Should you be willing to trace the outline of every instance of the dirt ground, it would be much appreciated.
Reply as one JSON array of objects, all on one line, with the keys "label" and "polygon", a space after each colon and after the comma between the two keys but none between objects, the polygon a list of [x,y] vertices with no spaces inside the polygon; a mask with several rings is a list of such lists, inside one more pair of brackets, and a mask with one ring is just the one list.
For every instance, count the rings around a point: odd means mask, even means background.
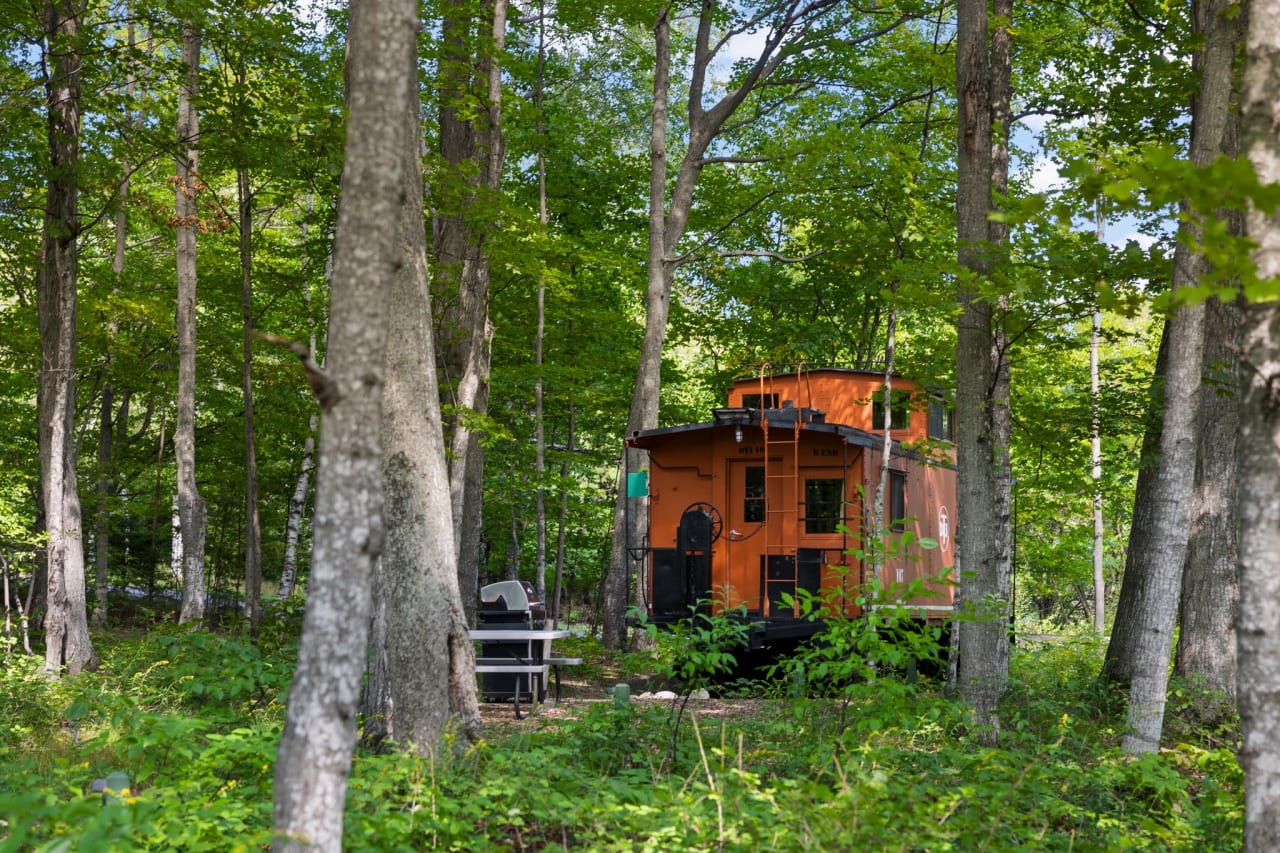
[{"label": "dirt ground", "polygon": [[[564,719],[576,716],[593,704],[612,701],[611,691],[617,680],[606,683],[592,683],[563,677],[561,701],[555,702],[553,685],[544,703],[531,707],[523,701],[520,707],[524,719],[515,718],[513,702],[507,701],[480,701],[480,714],[487,736],[538,730]],[[741,715],[748,715],[759,710],[758,706],[769,700],[743,699],[693,698],[685,709],[685,714],[695,714],[702,719],[712,720]],[[644,681],[631,685],[631,702],[654,704],[669,708],[680,699],[662,698],[647,690]]]}]

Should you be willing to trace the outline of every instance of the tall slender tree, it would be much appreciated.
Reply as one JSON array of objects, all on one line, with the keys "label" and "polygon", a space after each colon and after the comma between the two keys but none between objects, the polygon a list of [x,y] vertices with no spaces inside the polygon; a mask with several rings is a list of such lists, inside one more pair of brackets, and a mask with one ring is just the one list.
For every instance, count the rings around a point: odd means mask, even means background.
[{"label": "tall slender tree", "polygon": [[321,435],[311,579],[296,672],[291,686],[275,771],[274,850],[341,850],[345,792],[355,741],[355,725],[371,607],[370,578],[383,545],[380,419],[388,295],[401,258],[391,224],[402,211],[404,135],[416,73],[417,4],[408,0],[366,0],[352,5],[348,32],[346,149],[334,252],[327,375],[310,368],[325,419]]},{"label": "tall slender tree", "polygon": [[177,468],[178,512],[182,546],[182,601],[178,622],[184,623],[204,618],[204,559],[207,506],[197,487],[195,470],[196,366],[196,292],[197,278],[196,235],[199,224],[198,195],[200,188],[198,161],[199,129],[197,109],[194,100],[198,93],[201,37],[195,21],[185,21],[182,34],[182,56],[185,72],[180,84],[177,126],[178,148],[175,201],[177,288],[176,326],[179,352],[177,406],[174,445]]},{"label": "tall slender tree", "polygon": [[962,268],[958,293],[961,310],[957,328],[956,411],[958,485],[957,562],[961,580],[956,602],[973,617],[958,622],[958,683],[981,724],[983,741],[994,745],[999,739],[998,703],[1008,671],[1007,611],[1011,568],[1009,441],[1009,369],[1006,340],[1000,323],[1006,299],[991,293],[990,280],[995,268],[996,247],[1004,238],[1003,228],[992,221],[993,193],[1006,191],[1008,170],[1007,149],[1010,91],[1011,0],[998,0],[989,19],[986,0],[961,0],[958,8],[956,48],[959,144],[957,202],[958,261]]},{"label": "tall slender tree", "polygon": [[82,66],[81,44],[83,4],[77,0],[49,0],[42,8],[46,62],[48,173],[41,260],[36,282],[42,359],[38,397],[40,473],[46,544],[47,578],[45,671],[53,676],[65,671],[73,676],[98,662],[88,631],[82,520],[76,468],[76,320],[80,223],[78,212]]}]

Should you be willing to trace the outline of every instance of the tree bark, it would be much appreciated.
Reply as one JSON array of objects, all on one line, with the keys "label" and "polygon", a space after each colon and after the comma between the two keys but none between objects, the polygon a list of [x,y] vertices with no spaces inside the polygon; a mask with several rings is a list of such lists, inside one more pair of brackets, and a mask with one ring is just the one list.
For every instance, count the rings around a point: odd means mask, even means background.
[{"label": "tree bark", "polygon": [[[1149,502],[1152,515],[1148,547],[1129,556],[1116,619],[1130,622],[1126,634],[1113,634],[1103,675],[1126,671],[1130,674],[1127,731],[1121,745],[1130,755],[1159,749],[1173,636],[1187,547],[1191,492],[1195,475],[1198,411],[1204,341],[1204,305],[1181,305],[1168,322],[1159,462],[1148,494],[1138,494],[1134,500]],[[1195,165],[1206,165],[1222,153],[1228,122],[1237,39],[1236,24],[1226,15],[1231,0],[1214,0],[1196,8],[1195,29],[1205,37],[1205,44],[1197,58],[1202,80],[1194,104],[1190,157]],[[1206,261],[1189,247],[1199,241],[1201,229],[1194,221],[1186,221],[1174,256],[1173,290],[1193,287],[1207,270]],[[1117,636],[1132,642],[1121,648]]]},{"label": "tree bark", "polygon": [[[1245,773],[1245,851],[1255,853],[1280,849],[1280,701],[1280,620],[1276,602],[1280,600],[1280,421],[1280,304],[1273,282],[1269,294],[1260,294],[1244,310],[1241,426],[1238,446],[1241,529],[1239,572],[1240,604],[1238,625],[1237,678],[1242,737],[1239,758]],[[1280,72],[1280,0],[1256,0],[1249,13],[1246,66],[1241,104],[1243,150],[1263,184],[1280,184]],[[1247,213],[1247,234],[1257,243],[1254,258],[1259,278],[1273,280],[1280,275],[1280,216],[1253,209]]]},{"label": "tree bark", "polygon": [[185,146],[185,154],[178,157],[175,200],[177,291],[176,326],[179,351],[177,409],[174,443],[177,472],[178,511],[182,543],[182,597],[179,623],[202,620],[204,613],[204,559],[207,507],[197,488],[195,466],[196,316],[196,233],[199,222],[197,199],[200,186],[198,167],[198,115],[193,101],[198,91],[200,48],[200,35],[193,22],[183,25],[183,62],[186,72],[179,89],[177,138],[179,148]]},{"label": "tree bark", "polygon": [[1204,685],[1234,699],[1236,688],[1236,648],[1235,625],[1238,608],[1238,537],[1236,444],[1239,425],[1240,389],[1232,366],[1239,355],[1241,307],[1215,298],[1206,304],[1205,368],[1210,380],[1202,392],[1198,416],[1199,439],[1190,514],[1189,542],[1183,572],[1183,581],[1178,620],[1180,626],[1174,672],[1179,678],[1199,680]]},{"label": "tree bark", "polygon": [[452,718],[459,724],[464,739],[478,739],[480,722],[475,684],[474,653],[459,590],[448,477],[436,374],[424,216],[417,85],[409,96],[402,155],[403,193],[398,223],[400,265],[390,285],[393,310],[387,318],[386,385],[382,401],[382,463],[386,541],[377,577],[378,612],[375,617],[374,656],[378,664],[370,673],[366,697],[366,744],[389,740],[428,756],[435,753]]},{"label": "tree bark", "polygon": [[371,570],[383,546],[380,414],[384,374],[387,298],[401,258],[391,224],[401,212],[405,122],[386,120],[408,114],[411,83],[406,78],[416,53],[417,5],[406,0],[367,0],[352,6],[348,35],[348,111],[345,159],[335,245],[327,375],[315,377],[325,421],[321,439],[311,579],[297,666],[291,687],[275,771],[274,850],[341,850],[346,786],[355,740],[355,723],[369,627]]},{"label": "tree bark", "polygon": [[76,470],[75,412],[76,322],[78,271],[77,242],[80,226],[77,209],[81,105],[82,59],[75,44],[80,34],[82,5],[76,0],[46,3],[42,9],[48,73],[46,80],[49,176],[43,224],[42,263],[37,275],[37,305],[42,354],[38,398],[40,478],[45,530],[47,575],[45,672],[51,676],[94,668],[98,660],[89,637],[81,511]]}]

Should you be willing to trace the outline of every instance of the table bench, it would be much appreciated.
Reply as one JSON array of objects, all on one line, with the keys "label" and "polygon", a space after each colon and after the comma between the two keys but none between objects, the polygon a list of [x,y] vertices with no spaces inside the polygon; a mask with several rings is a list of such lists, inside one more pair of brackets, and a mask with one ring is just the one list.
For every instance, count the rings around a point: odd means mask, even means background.
[{"label": "table bench", "polygon": [[573,666],[580,665],[584,660],[580,657],[552,657],[544,659],[544,663],[550,666],[554,677],[555,691],[555,700],[558,704],[561,699],[560,667],[565,666]]},{"label": "table bench", "polygon": [[[545,693],[545,681],[550,666],[549,662],[537,663],[524,662],[511,658],[476,658],[475,670],[477,674],[487,673],[538,676],[537,689],[531,690],[530,699],[535,703],[540,700],[539,694]],[[523,719],[527,716],[520,713],[520,702],[521,694],[520,679],[516,679],[513,692],[515,715],[517,719]],[[557,700],[559,688],[558,671],[557,672]]]}]

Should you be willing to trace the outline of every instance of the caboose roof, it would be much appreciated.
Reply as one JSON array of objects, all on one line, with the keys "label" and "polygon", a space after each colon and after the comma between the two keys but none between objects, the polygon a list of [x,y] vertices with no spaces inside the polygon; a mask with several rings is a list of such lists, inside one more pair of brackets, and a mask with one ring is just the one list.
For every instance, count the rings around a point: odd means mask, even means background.
[{"label": "caboose roof", "polygon": [[[722,408],[715,410],[716,421],[680,425],[636,432],[626,441],[629,446],[651,450],[701,434],[708,436],[717,429],[725,430],[738,426],[760,427],[760,410],[740,408]],[[821,420],[822,412],[810,409],[765,410],[772,428],[793,425],[795,416],[802,417],[804,425],[800,433],[802,443],[807,435],[836,435],[849,445],[878,449],[883,449],[884,439],[882,435],[841,424],[826,423]],[[893,441],[891,452],[895,455],[931,464],[940,464],[938,460],[916,451],[904,448],[899,441]],[[790,420],[784,416],[787,412],[795,413]]]}]

